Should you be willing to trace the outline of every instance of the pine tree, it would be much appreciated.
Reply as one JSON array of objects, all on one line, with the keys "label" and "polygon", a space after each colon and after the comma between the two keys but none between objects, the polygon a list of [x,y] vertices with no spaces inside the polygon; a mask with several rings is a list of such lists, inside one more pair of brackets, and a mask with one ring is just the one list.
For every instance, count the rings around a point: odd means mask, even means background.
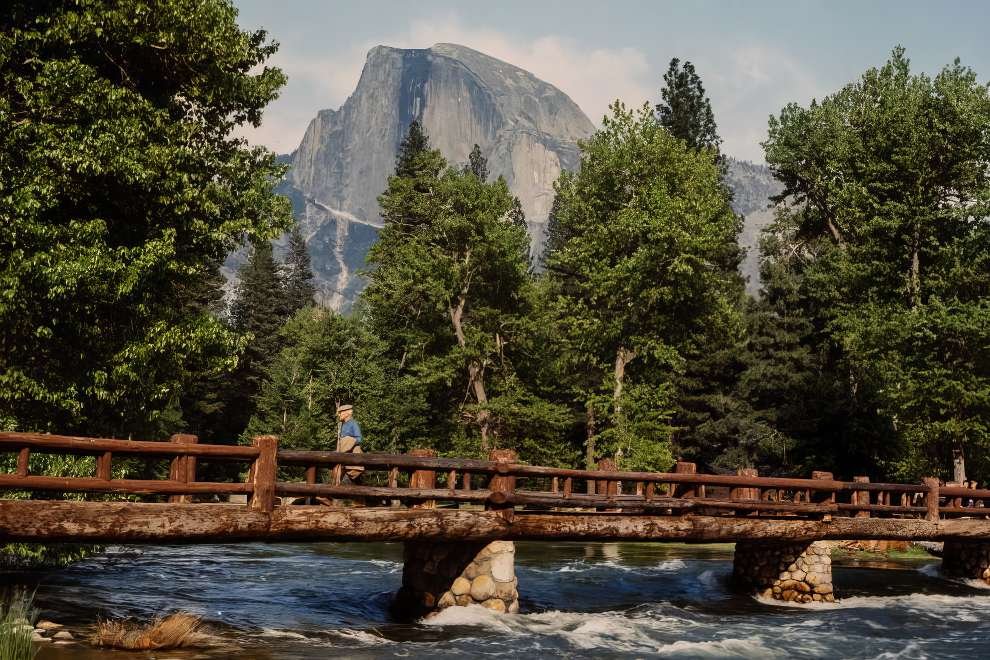
[{"label": "pine tree", "polygon": [[684,62],[682,67],[679,58],[673,58],[664,77],[665,84],[661,91],[662,101],[656,107],[660,123],[675,137],[685,141],[689,147],[696,150],[707,149],[718,155],[721,142],[709,100],[706,95],[702,82],[691,62]]},{"label": "pine tree", "polygon": [[297,223],[290,231],[284,268],[285,273],[284,278],[285,303],[287,315],[291,316],[301,309],[314,304],[314,298],[316,291],[313,283],[314,278],[307,244]]},{"label": "pine tree", "polygon": [[419,120],[413,120],[410,124],[406,134],[401,142],[396,158],[395,175],[401,177],[410,177],[416,175],[418,157],[430,150],[429,139]]},{"label": "pine tree", "polygon": [[487,160],[482,153],[479,145],[475,143],[469,157],[468,170],[476,176],[480,180],[484,182],[487,181],[489,173],[487,164]]},{"label": "pine tree", "polygon": [[242,432],[254,408],[254,398],[260,391],[266,368],[282,347],[279,332],[286,318],[284,289],[270,241],[258,241],[253,244],[247,260],[238,272],[239,281],[231,307],[230,314],[232,327],[245,340],[245,346],[231,381],[231,388],[228,400],[228,432],[235,436]]}]

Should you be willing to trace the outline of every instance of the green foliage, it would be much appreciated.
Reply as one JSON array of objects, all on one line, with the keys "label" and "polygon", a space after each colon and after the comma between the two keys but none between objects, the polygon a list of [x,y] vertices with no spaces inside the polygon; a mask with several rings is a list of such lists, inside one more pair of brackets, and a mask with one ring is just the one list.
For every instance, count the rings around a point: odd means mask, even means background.
[{"label": "green foliage", "polygon": [[469,162],[466,170],[474,174],[480,181],[487,181],[489,173],[487,164],[487,160],[482,153],[479,145],[475,144],[469,155]]},{"label": "green foliage", "polygon": [[[546,259],[552,302],[566,347],[567,381],[584,404],[588,418],[587,462],[595,462],[595,436],[600,435],[607,451],[629,456],[632,464],[649,465],[641,456],[654,456],[654,467],[669,466],[670,373],[682,367],[682,351],[706,325],[731,323],[735,315],[729,296],[729,277],[717,262],[724,246],[734,240],[738,220],[729,207],[718,170],[708,155],[696,152],[657,123],[648,105],[635,113],[616,102],[600,131],[582,145],[581,171],[562,175],[558,182],[554,232],[558,243]],[[669,446],[665,451],[645,451],[630,438],[647,438],[647,447]]]},{"label": "green foliage", "polygon": [[313,305],[316,291],[315,287],[310,255],[304,238],[297,223],[290,232],[288,242],[286,259],[284,269],[284,292],[286,311],[289,316],[306,307]]},{"label": "green foliage", "polygon": [[0,325],[0,417],[16,419],[17,428],[98,434],[158,433],[183,387],[197,375],[231,369],[239,343],[217,318],[204,310],[188,315],[184,297],[214,275],[216,266],[243,236],[274,236],[289,221],[288,205],[271,190],[281,169],[268,151],[249,148],[231,133],[241,123],[259,124],[262,110],[285,80],[279,69],[258,68],[276,49],[263,32],[243,32],[236,24],[236,11],[228,2],[187,0],[114,2],[104,1],[35,3],[12,0],[0,10],[0,227]]},{"label": "green foliage", "polygon": [[424,406],[408,420],[431,435],[417,438],[414,430],[403,431],[403,437],[448,450],[455,436],[481,438],[475,445],[482,453],[494,446],[514,443],[519,436],[506,437],[510,419],[529,398],[514,377],[514,349],[528,308],[528,239],[524,228],[512,217],[516,206],[503,178],[489,184],[473,172],[449,168],[438,152],[430,149],[421,129],[414,125],[404,142],[396,172],[380,200],[385,226],[378,241],[369,254],[370,282],[364,296],[373,330],[385,341],[388,353],[400,364],[399,381],[406,399]]},{"label": "green foliage", "polygon": [[345,403],[354,404],[364,435],[365,451],[400,451],[406,448],[397,445],[393,433],[402,412],[392,388],[395,381],[395,365],[384,358],[385,346],[359,317],[343,317],[325,309],[307,308],[296,314],[281,330],[281,340],[284,346],[265,373],[265,381],[257,398],[256,409],[245,435],[272,433],[279,435],[281,446],[302,449],[333,449],[336,445],[336,406]]},{"label": "green foliage", "polygon": [[670,61],[668,70],[664,75],[665,84],[661,91],[662,101],[656,107],[659,122],[677,138],[685,141],[690,148],[697,150],[708,150],[718,155],[721,142],[710,103],[706,95],[702,82],[691,62],[685,61],[682,66],[678,58],[674,58]]},{"label": "green foliage", "polygon": [[955,62],[933,78],[912,73],[903,49],[897,48],[883,67],[868,70],[860,80],[806,108],[791,103],[772,121],[766,146],[767,162],[786,187],[780,198],[790,204],[774,231],[795,241],[800,258],[776,265],[793,274],[797,306],[810,323],[807,342],[820,357],[820,370],[834,382],[833,411],[843,411],[846,422],[832,437],[836,460],[848,465],[857,456],[861,464],[879,464],[888,475],[906,479],[945,472],[953,448],[964,448],[970,456],[982,456],[989,444],[990,367],[985,348],[990,342],[986,302],[990,293],[990,138],[990,91],[978,82],[975,73]]}]

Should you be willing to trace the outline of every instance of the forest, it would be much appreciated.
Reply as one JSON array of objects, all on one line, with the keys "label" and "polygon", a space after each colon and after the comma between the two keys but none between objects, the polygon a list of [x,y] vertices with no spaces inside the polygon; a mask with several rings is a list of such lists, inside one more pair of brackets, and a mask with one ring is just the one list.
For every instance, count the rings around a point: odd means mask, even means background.
[{"label": "forest", "polygon": [[[904,49],[822,99],[797,99],[770,118],[763,146],[767,165],[783,186],[761,244],[761,292],[751,297],[739,272],[741,218],[733,214],[716,120],[700,77],[690,62],[672,60],[654,101],[634,108],[617,101],[594,135],[580,144],[582,167],[559,178],[544,252],[532,255],[520,206],[504,180],[490,177],[479,148],[466,164],[447,162],[415,120],[409,127],[387,187],[379,199],[385,227],[368,257],[365,291],[345,315],[315,305],[307,246],[276,186],[286,172],[274,154],[235,135],[238,125],[257,125],[286,78],[267,62],[278,46],[262,31],[244,32],[227,2],[104,2],[45,8],[14,0],[0,14],[0,429],[150,439],[181,431],[199,435],[203,442],[248,442],[255,433],[275,433],[288,448],[333,448],[338,403],[353,403],[370,452],[432,447],[444,455],[479,456],[496,447],[515,448],[524,462],[578,467],[611,457],[621,469],[667,470],[679,458],[719,473],[754,466],[763,474],[805,475],[811,468],[880,479],[951,478],[954,460],[964,459],[971,478],[990,480],[990,93],[972,70],[955,60],[933,76],[913,71]],[[235,292],[226,300],[219,266],[242,244],[250,248]],[[271,241],[289,231],[288,257],[276,260]],[[92,469],[77,463],[46,466],[55,472]]]}]

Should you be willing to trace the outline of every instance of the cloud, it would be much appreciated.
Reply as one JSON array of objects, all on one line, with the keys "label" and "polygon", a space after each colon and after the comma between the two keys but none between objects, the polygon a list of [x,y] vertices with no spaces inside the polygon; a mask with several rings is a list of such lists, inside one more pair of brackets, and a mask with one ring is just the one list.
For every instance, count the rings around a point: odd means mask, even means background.
[{"label": "cloud", "polygon": [[793,100],[805,106],[812,98],[820,98],[828,91],[814,73],[786,51],[766,44],[749,43],[721,52],[703,55],[694,61],[711,100],[723,141],[723,150],[730,155],[759,162],[764,158],[759,143],[766,139],[767,119]]}]

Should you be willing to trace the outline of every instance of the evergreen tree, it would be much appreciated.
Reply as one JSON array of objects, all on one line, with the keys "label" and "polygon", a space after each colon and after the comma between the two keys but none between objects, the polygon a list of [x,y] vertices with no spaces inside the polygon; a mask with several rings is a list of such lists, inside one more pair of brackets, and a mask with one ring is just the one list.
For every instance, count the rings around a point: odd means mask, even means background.
[{"label": "evergreen tree", "polygon": [[600,453],[624,455],[630,466],[664,468],[671,462],[669,418],[672,395],[670,379],[659,375],[681,367],[681,350],[707,325],[734,323],[735,313],[726,297],[731,288],[724,271],[717,263],[719,255],[736,230],[737,218],[732,212],[712,159],[693,150],[659,125],[648,106],[635,113],[616,103],[599,132],[583,144],[580,172],[562,175],[557,184],[557,233],[565,239],[547,258],[548,277],[557,290],[556,308],[574,368],[570,381],[577,392],[582,390],[587,419],[586,460],[592,464]]},{"label": "evergreen tree", "polygon": [[506,349],[526,300],[522,292],[528,281],[528,241],[524,230],[509,220],[513,200],[503,179],[488,185],[473,173],[447,168],[440,154],[429,149],[408,157],[390,180],[388,189],[379,199],[386,225],[369,255],[371,281],[364,294],[373,326],[401,366],[400,376],[412,400],[432,403],[417,418],[433,420],[424,426],[435,436],[421,439],[435,445],[446,437],[455,438],[464,421],[480,436],[480,443],[469,440],[475,450],[486,451],[500,441],[502,420],[493,415],[498,380],[505,382],[511,367]]},{"label": "evergreen tree", "polygon": [[709,100],[706,95],[702,82],[691,62],[684,62],[682,67],[679,58],[673,58],[670,62],[668,70],[664,75],[665,84],[661,91],[662,101],[656,107],[660,123],[677,138],[685,141],[690,148],[698,150],[709,150],[718,156],[721,142]]},{"label": "evergreen tree", "polygon": [[990,304],[990,140],[990,90],[957,61],[933,78],[912,73],[902,48],[896,48],[885,66],[868,70],[860,80],[805,108],[791,103],[772,122],[765,147],[768,163],[785,187],[781,197],[791,205],[779,228],[815,246],[813,257],[801,265],[799,302],[814,328],[810,340],[823,357],[823,366],[843,387],[836,403],[845,405],[849,430],[831,439],[841,457],[858,456],[862,464],[880,464],[890,477],[911,478],[946,472],[955,451],[982,458],[990,444]]},{"label": "evergreen tree", "polygon": [[314,277],[307,245],[297,223],[290,232],[288,242],[285,266],[284,285],[286,313],[291,316],[301,309],[314,304],[314,298],[316,291],[313,283]]},{"label": "evergreen tree", "polygon": [[252,247],[247,260],[239,271],[239,281],[231,306],[230,315],[233,329],[242,336],[246,344],[231,380],[231,388],[228,400],[227,431],[234,437],[240,436],[254,408],[254,397],[259,393],[266,369],[281,348],[280,329],[286,318],[285,294],[277,263],[274,257],[271,244],[268,240],[256,242]]},{"label": "evergreen tree", "polygon": [[430,150],[429,139],[419,120],[412,120],[397,152],[395,175],[399,177],[410,177],[415,176],[417,169],[417,158]]},{"label": "evergreen tree", "polygon": [[282,232],[290,220],[288,204],[271,189],[283,170],[269,151],[247,147],[234,133],[240,124],[259,125],[262,110],[286,80],[279,69],[263,65],[276,48],[262,32],[241,31],[230,2],[205,0],[192,9],[185,0],[132,0],[124,6],[111,0],[37,2],[13,0],[0,4],[0,240],[0,420],[19,429],[127,437],[161,433],[181,391],[201,374],[228,371],[235,361],[239,342],[203,304],[190,310],[185,297],[212,277],[215,267],[244,235],[269,238]]},{"label": "evergreen tree", "polygon": [[468,170],[476,176],[481,181],[487,181],[489,173],[487,164],[487,160],[482,153],[479,144],[474,144],[473,148],[469,155],[469,159]]}]

